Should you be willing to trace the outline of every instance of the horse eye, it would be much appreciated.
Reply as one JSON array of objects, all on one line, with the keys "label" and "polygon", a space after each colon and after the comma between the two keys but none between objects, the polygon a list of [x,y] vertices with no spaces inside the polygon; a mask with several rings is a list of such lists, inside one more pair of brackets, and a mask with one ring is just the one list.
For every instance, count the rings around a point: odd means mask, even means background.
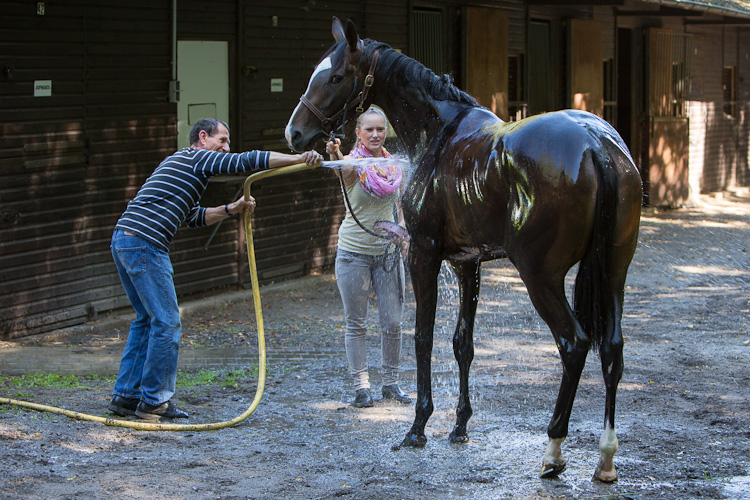
[{"label": "horse eye", "polygon": [[332,75],[330,82],[335,84],[339,83],[343,80],[343,76],[334,74],[336,75]]}]

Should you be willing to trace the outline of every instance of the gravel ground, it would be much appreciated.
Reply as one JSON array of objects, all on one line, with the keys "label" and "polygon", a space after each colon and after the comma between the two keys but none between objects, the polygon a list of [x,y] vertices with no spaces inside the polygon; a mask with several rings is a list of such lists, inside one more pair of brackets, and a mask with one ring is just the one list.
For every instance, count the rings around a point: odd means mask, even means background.
[{"label": "gravel ground", "polygon": [[[444,269],[433,355],[434,413],[426,428],[428,443],[424,449],[391,451],[410,428],[414,408],[377,399],[374,408],[360,410],[349,406],[353,395],[344,358],[341,305],[332,276],[323,275],[263,293],[266,338],[269,351],[316,352],[322,357],[277,360],[270,364],[263,400],[249,419],[234,428],[208,432],[148,432],[109,427],[7,406],[0,408],[0,498],[222,499],[334,498],[371,499],[507,499],[570,498],[649,499],[750,498],[750,192],[746,190],[700,199],[695,207],[674,211],[644,210],[639,247],[629,275],[624,308],[625,372],[618,395],[618,483],[606,485],[590,481],[598,458],[598,440],[603,418],[604,392],[598,357],[592,352],[584,372],[563,451],[570,463],[558,479],[538,479],[549,420],[559,384],[560,364],[550,333],[532,308],[519,277],[506,261],[484,265],[475,336],[476,353],[470,381],[474,416],[469,423],[469,444],[450,445],[447,438],[454,422],[458,391],[457,370],[451,347],[457,301],[455,279]],[[254,348],[256,340],[252,302],[240,301],[185,318],[183,344],[196,347]],[[195,423],[228,420],[245,410],[256,392],[256,378],[246,371],[234,378],[181,387],[175,399]],[[104,416],[112,379],[87,379],[77,388],[22,387],[5,377],[0,384],[0,394]],[[414,395],[413,296],[408,290],[404,324],[403,387]],[[82,346],[122,343],[122,332],[94,328],[90,335],[66,340]],[[379,365],[379,335],[373,320],[369,336],[371,366]],[[374,368],[370,374],[377,395],[380,378]]]}]

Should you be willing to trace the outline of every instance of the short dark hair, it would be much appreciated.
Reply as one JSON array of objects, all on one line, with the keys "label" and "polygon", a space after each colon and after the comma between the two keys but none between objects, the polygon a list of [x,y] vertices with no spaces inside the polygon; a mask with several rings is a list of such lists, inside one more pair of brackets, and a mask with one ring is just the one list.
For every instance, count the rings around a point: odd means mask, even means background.
[{"label": "short dark hair", "polygon": [[205,131],[210,137],[217,133],[220,125],[222,125],[229,131],[228,125],[223,121],[211,118],[204,118],[197,121],[192,128],[189,137],[190,145],[196,144],[199,140],[200,132]]}]

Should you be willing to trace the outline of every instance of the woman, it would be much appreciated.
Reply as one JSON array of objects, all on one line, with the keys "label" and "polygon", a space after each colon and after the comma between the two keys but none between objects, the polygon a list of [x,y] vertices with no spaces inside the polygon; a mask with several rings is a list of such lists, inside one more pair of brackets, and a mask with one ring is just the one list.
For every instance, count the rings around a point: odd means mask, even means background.
[{"label": "woman", "polygon": [[[345,345],[350,371],[354,379],[356,395],[352,406],[360,408],[373,406],[368,370],[366,347],[366,321],[370,288],[374,290],[376,295],[381,329],[382,371],[383,384],[382,393],[384,399],[392,399],[405,404],[411,403],[411,399],[398,385],[399,362],[401,346],[401,319],[404,291],[404,267],[399,255],[396,266],[385,266],[387,241],[370,234],[358,224],[347,205],[346,216],[340,227],[335,268],[335,275],[344,306],[346,324]],[[348,165],[341,168],[341,176],[354,216],[368,230],[379,220],[394,221],[394,209],[397,205],[402,174],[398,166],[391,164],[374,163],[367,166]],[[357,141],[349,156],[344,157],[340,151],[340,142],[337,138],[327,144],[326,151],[332,160],[391,157],[383,146],[387,132],[385,115],[379,109],[371,107],[358,118],[356,128]]]}]

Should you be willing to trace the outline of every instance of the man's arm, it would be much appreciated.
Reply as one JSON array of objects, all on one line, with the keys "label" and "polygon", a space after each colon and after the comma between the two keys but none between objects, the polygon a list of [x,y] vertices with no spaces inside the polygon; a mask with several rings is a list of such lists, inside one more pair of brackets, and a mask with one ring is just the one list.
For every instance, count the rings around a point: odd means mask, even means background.
[{"label": "man's arm", "polygon": [[[243,196],[235,202],[222,206],[207,208],[204,215],[204,220],[206,225],[210,225],[230,217],[235,214],[246,212],[251,214],[254,210],[255,206],[255,200],[251,197],[251,201],[245,201]],[[295,164],[304,163],[312,166],[320,163],[323,157],[318,153],[314,151],[309,151],[299,154],[293,155],[275,152],[269,152],[268,162],[269,168],[276,168]]]},{"label": "man's arm", "polygon": [[303,153],[294,155],[275,152],[269,152],[269,168],[276,168],[295,164],[304,163],[312,166],[320,163],[324,157],[315,151],[308,151]]},{"label": "man's arm", "polygon": [[205,225],[210,225],[222,220],[226,219],[235,214],[246,212],[252,214],[256,205],[254,197],[250,197],[250,201],[245,201],[244,196],[234,202],[226,205],[206,209],[204,216]]}]

